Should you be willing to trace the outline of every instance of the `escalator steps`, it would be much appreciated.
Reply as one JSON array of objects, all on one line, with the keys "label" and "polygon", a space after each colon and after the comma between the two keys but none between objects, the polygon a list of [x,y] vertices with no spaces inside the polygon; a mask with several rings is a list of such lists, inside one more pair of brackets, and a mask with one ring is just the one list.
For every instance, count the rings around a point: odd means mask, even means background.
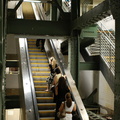
[{"label": "escalator steps", "polygon": [[35,90],[37,103],[39,112],[40,120],[55,120],[55,111],[56,105],[53,101],[53,93],[49,91],[48,92],[44,91],[47,89],[47,85],[48,85],[47,81],[46,81],[49,76],[50,72],[49,67],[48,60],[46,55],[45,52],[41,52],[36,46],[36,40],[29,39],[28,42],[29,55],[31,67],[33,79]]}]

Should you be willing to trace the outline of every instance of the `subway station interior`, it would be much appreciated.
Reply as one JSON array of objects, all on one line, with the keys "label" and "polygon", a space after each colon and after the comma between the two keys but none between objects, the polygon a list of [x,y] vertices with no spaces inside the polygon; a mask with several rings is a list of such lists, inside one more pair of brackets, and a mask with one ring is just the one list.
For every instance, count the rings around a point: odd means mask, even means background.
[{"label": "subway station interior", "polygon": [[[55,120],[55,112],[56,104],[53,100],[53,93],[50,91],[45,91],[47,87],[47,79],[50,75],[49,62],[49,58],[53,56],[57,61],[63,75],[66,75],[66,82],[70,89],[73,101],[75,101],[77,109],[75,110],[78,117],[76,120],[120,120],[120,54],[120,0],[0,0],[0,71],[0,120]],[[45,41],[42,49],[42,41],[39,47],[36,46],[37,38]]]}]

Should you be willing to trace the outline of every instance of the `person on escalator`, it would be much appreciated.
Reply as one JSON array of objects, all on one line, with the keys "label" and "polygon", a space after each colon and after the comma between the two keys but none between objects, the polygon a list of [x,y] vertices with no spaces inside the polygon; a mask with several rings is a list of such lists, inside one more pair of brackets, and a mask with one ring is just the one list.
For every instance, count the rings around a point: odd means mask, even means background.
[{"label": "person on escalator", "polygon": [[57,114],[59,111],[59,109],[62,102],[65,101],[65,97],[66,93],[70,92],[70,88],[68,86],[66,82],[66,78],[63,76],[61,76],[58,81],[58,83],[56,87],[55,88],[56,102],[56,107],[55,120],[59,120],[58,116],[57,118]]},{"label": "person on escalator", "polygon": [[55,72],[55,70],[54,69],[58,67],[56,59],[54,57],[50,57],[49,60],[49,66],[51,74],[54,74]]},{"label": "person on escalator", "polygon": [[[57,67],[57,69],[56,67],[54,71],[55,73],[55,74],[53,78],[54,79],[49,81],[48,79],[48,85],[46,90],[44,91],[47,91],[52,90],[54,94],[54,102],[55,100],[55,93],[54,88],[58,82],[59,79],[62,75],[61,71],[59,67]],[[49,78],[50,78],[50,77],[49,76]]]},{"label": "person on escalator", "polygon": [[44,51],[44,47],[45,39],[37,39],[36,42],[36,47],[40,49],[40,44],[41,46],[41,51],[43,52]]},{"label": "person on escalator", "polygon": [[[59,112],[63,112],[61,111],[65,110],[66,116],[64,118],[60,118],[60,120],[72,120],[72,112],[75,111],[76,111],[76,105],[74,101],[73,102],[71,96],[70,92],[69,92],[65,94],[65,101],[62,102],[59,109]],[[77,119],[76,118],[76,120],[77,120]]]}]

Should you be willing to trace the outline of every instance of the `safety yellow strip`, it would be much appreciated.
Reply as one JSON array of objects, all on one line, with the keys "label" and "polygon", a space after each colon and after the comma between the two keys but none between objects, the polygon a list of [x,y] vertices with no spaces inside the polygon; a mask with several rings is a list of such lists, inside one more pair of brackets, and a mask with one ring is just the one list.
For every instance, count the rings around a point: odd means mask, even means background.
[{"label": "safety yellow strip", "polygon": [[46,99],[53,99],[53,97],[40,97],[38,98],[37,96],[37,100]]},{"label": "safety yellow strip", "polygon": [[33,64],[49,64],[47,63],[30,63]]},{"label": "safety yellow strip", "polygon": [[52,103],[48,104],[36,104],[39,106],[56,106],[56,104],[55,103]]},{"label": "safety yellow strip", "polygon": [[44,86],[42,85],[40,86],[35,86],[35,88],[46,88],[47,86],[48,85]]},{"label": "safety yellow strip", "polygon": [[46,59],[29,59],[31,60],[35,60],[44,61],[49,61]]},{"label": "safety yellow strip", "polygon": [[39,113],[54,113],[56,111],[52,110],[49,111],[47,110],[43,111],[39,111]]},{"label": "safety yellow strip", "polygon": [[33,78],[48,78],[50,76],[33,76]]},{"label": "safety yellow strip", "polygon": [[36,39],[29,39],[26,41],[36,41]]},{"label": "safety yellow strip", "polygon": [[28,50],[38,50],[38,48],[28,48]]},{"label": "safety yellow strip", "polygon": [[110,60],[110,58],[114,59],[116,57],[114,56],[104,56],[105,58],[109,58]]},{"label": "safety yellow strip", "polygon": [[52,93],[50,91],[36,91],[37,94],[41,94]]},{"label": "safety yellow strip", "polygon": [[32,73],[50,73],[50,71],[32,71]]},{"label": "safety yellow strip", "polygon": [[31,53],[44,53],[42,52],[28,52]]},{"label": "safety yellow strip", "polygon": [[105,60],[108,62],[115,62],[115,60]]},{"label": "safety yellow strip", "polygon": [[46,83],[46,81],[34,81],[34,83]]},{"label": "safety yellow strip", "polygon": [[37,68],[42,69],[48,69],[50,67],[32,67],[32,69],[39,69]]},{"label": "safety yellow strip", "polygon": [[36,47],[36,45],[34,44],[32,45],[28,44],[29,47]]},{"label": "safety yellow strip", "polygon": [[30,57],[46,57],[46,55],[30,55]]}]

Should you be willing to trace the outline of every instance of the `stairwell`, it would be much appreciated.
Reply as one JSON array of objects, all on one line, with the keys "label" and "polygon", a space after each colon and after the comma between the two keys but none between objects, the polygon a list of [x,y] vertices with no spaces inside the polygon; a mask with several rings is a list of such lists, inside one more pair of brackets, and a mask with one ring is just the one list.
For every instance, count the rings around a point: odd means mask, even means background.
[{"label": "stairwell", "polygon": [[[95,43],[87,47],[86,49],[89,53],[92,57],[93,56],[100,55],[109,68],[114,75],[115,65],[115,36],[108,30],[107,30],[105,26],[101,23],[102,24],[102,28],[101,27],[99,21],[98,24],[98,36],[95,40]],[[103,30],[104,27],[105,30]]]}]

